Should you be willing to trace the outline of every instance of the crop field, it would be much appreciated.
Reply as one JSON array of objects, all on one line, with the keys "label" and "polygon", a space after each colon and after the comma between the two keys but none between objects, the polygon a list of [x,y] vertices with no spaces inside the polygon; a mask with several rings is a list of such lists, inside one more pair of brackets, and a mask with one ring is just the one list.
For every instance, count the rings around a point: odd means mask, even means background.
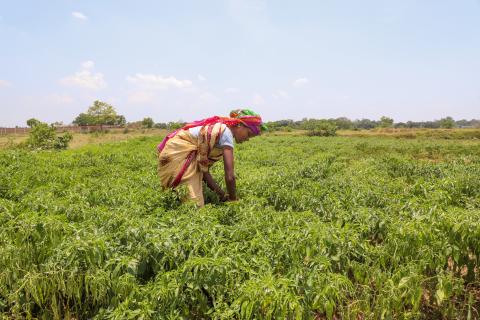
[{"label": "crop field", "polygon": [[[191,204],[179,202],[177,193],[160,189],[155,148],[162,137],[143,137],[121,142],[85,146],[74,150],[33,152],[18,150],[0,150],[0,318],[79,319],[463,319],[480,319],[480,142],[474,140],[404,139],[373,137],[318,137],[271,135],[256,138],[236,147],[236,177],[240,201],[221,204],[213,193],[207,192],[207,206],[198,210]],[[215,164],[213,172],[218,181],[222,181],[223,165]]]}]

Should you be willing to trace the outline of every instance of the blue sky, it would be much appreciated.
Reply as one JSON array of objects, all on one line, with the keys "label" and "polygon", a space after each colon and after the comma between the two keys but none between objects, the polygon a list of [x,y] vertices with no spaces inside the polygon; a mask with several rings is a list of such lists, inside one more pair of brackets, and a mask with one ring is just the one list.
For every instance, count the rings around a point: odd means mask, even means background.
[{"label": "blue sky", "polygon": [[34,117],[47,122],[61,121],[69,123],[96,99],[109,102],[131,122],[149,116],[158,122],[181,120],[188,121],[216,114],[228,114],[229,110],[240,107],[249,107],[260,113],[266,120],[340,117],[376,119],[383,115],[393,117],[396,121],[437,119],[447,116],[457,118],[480,118],[480,0],[344,0],[288,1],[284,0],[124,1],[63,0],[52,1],[0,0],[0,38],[2,43],[0,65],[0,126],[24,125],[26,119]]}]

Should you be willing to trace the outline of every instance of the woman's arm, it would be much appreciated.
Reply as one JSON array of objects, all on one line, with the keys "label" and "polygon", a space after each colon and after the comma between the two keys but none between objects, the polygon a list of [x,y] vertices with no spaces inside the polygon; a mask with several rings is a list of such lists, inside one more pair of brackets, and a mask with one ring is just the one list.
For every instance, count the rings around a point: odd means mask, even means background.
[{"label": "woman's arm", "polygon": [[228,197],[230,201],[234,201],[237,200],[236,193],[236,185],[234,171],[234,159],[233,148],[229,147],[224,147],[223,150],[224,169],[225,173],[225,180],[228,192]]},{"label": "woman's arm", "polygon": [[218,195],[222,201],[225,201],[226,200],[226,196],[225,192],[221,189],[211,175],[210,172],[207,172],[203,174],[203,179],[206,183],[208,187]]}]

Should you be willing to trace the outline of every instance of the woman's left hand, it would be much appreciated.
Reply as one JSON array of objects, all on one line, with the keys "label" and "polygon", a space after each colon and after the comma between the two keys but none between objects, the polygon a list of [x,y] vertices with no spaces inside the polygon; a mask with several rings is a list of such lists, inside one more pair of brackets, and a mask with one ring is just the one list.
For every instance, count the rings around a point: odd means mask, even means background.
[{"label": "woman's left hand", "polygon": [[221,191],[219,193],[218,191],[218,196],[221,202],[225,202],[229,199],[227,194],[225,192]]}]

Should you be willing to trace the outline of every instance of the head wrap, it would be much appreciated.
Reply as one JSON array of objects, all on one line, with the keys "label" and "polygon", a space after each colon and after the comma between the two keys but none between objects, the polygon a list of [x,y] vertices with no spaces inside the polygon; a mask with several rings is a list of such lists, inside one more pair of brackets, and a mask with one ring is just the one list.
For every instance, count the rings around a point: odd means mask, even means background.
[{"label": "head wrap", "polygon": [[230,117],[232,118],[241,120],[244,125],[251,129],[254,134],[259,135],[262,131],[267,130],[267,128],[263,123],[261,117],[256,113],[251,110],[247,109],[239,109],[235,110],[230,111]]},{"label": "head wrap", "polygon": [[189,123],[182,128],[183,130],[187,130],[194,127],[203,126],[213,124],[220,122],[230,127],[235,125],[242,124],[251,129],[255,135],[259,135],[263,130],[267,130],[267,127],[263,123],[261,117],[253,111],[246,109],[238,109],[230,112],[230,117],[223,117],[215,116],[205,119],[199,120]]}]

